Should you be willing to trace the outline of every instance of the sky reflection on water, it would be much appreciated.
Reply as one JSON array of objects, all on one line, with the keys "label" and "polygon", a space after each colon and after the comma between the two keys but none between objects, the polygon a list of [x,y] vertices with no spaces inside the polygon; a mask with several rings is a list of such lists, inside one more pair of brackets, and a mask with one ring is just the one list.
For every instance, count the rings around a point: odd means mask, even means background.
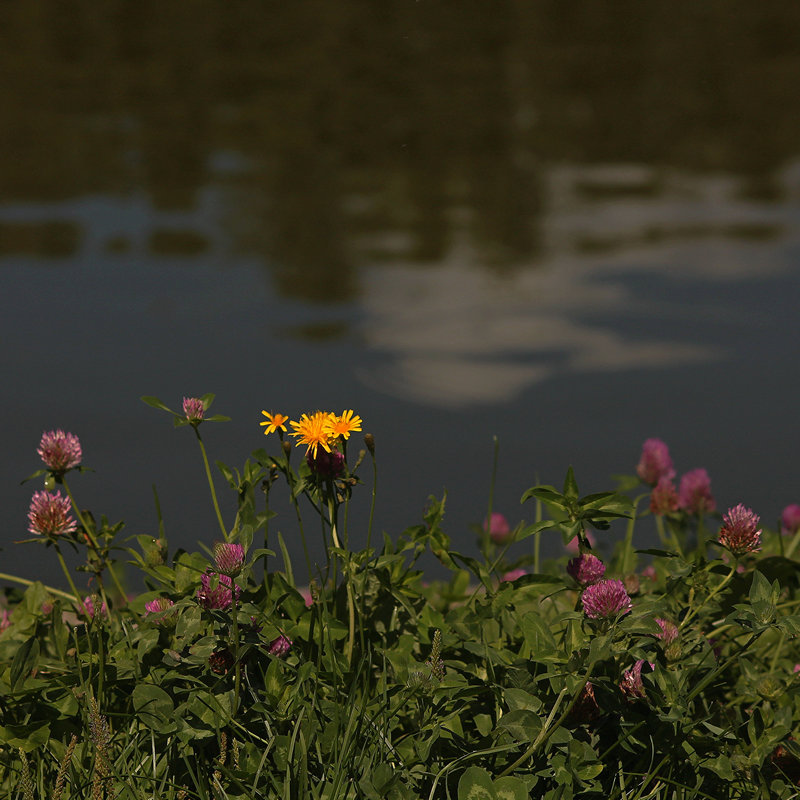
[{"label": "sky reflection on water", "polygon": [[[393,535],[418,520],[428,494],[449,490],[447,527],[458,547],[471,547],[470,525],[486,514],[493,434],[501,441],[496,505],[514,521],[533,514],[518,498],[537,478],[558,484],[571,463],[585,492],[610,489],[610,474],[633,471],[643,439],[658,435],[671,445],[678,471],[707,466],[722,507],[744,501],[771,524],[787,502],[798,502],[797,443],[800,163],[797,150],[800,112],[793,100],[800,55],[784,31],[800,27],[800,10],[750,7],[747,21],[725,12],[664,23],[655,4],[618,4],[629,15],[621,28],[594,14],[567,21],[556,3],[500,14],[460,15],[452,4],[387,4],[391,19],[349,13],[291,38],[300,22],[286,9],[265,29],[221,17],[213,4],[191,21],[145,3],[136,13],[114,2],[102,9],[78,2],[73,43],[54,18],[6,8],[4,75],[11,78],[2,140],[9,157],[0,168],[0,260],[4,289],[0,332],[6,455],[0,470],[7,570],[59,578],[35,547],[10,544],[23,536],[32,486],[18,481],[37,468],[35,448],[43,429],[62,427],[80,435],[87,464],[98,470],[73,481],[87,507],[127,521],[129,534],[155,531],[151,483],[157,484],[173,546],[213,540],[214,523],[193,441],[137,398],[154,393],[176,408],[184,394],[217,393],[216,408],[234,421],[206,432],[212,456],[235,466],[264,441],[257,424],[262,410],[356,409],[377,439],[380,464],[378,527]],[[367,488],[350,538],[363,545]],[[289,551],[299,561],[301,549],[292,532]]]}]

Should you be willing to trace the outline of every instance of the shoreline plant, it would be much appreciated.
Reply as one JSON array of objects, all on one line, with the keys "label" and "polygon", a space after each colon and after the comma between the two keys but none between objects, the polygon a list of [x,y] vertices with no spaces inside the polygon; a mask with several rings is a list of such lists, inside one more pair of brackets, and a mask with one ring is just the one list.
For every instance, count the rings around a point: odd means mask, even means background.
[{"label": "shoreline plant", "polygon": [[[444,527],[445,499],[431,497],[420,522],[372,546],[377,474],[375,437],[366,432],[362,450],[351,452],[363,423],[353,410],[304,412],[294,422],[282,412],[262,411],[266,442],[238,470],[217,462],[216,480],[199,428],[228,418],[207,414],[215,396],[186,397],[178,413],[153,396],[142,400],[172,415],[175,427],[191,427],[198,442],[211,500],[204,552],[172,551],[156,497],[157,535],[124,538],[122,526],[79,506],[66,476],[86,470],[78,436],[59,430],[46,432],[38,446],[45,486],[32,494],[27,530],[36,542],[55,551],[70,591],[0,572],[6,584],[0,624],[0,789],[9,798],[180,800],[236,798],[507,799],[782,798],[800,797],[800,564],[793,557],[800,543],[800,506],[789,504],[772,530],[741,502],[720,514],[703,468],[677,475],[666,443],[647,439],[638,465],[610,491],[581,495],[571,467],[561,487],[535,484],[520,498],[534,516],[513,526],[492,505],[497,443],[486,515],[476,530],[478,556],[456,552]],[[429,552],[447,569],[447,578],[427,583],[418,563]],[[226,522],[217,498],[219,475],[236,497],[236,514]],[[287,530],[302,537],[305,569],[292,564],[286,544]],[[61,553],[67,546],[82,554],[85,587],[70,571]],[[369,504],[367,529],[352,530],[350,503]],[[564,549],[559,559],[541,559],[542,536],[557,537]],[[313,566],[307,537],[319,533],[325,563]],[[642,530],[658,534],[660,547],[636,548]],[[133,566],[140,585],[124,586],[121,560]],[[617,530],[622,539],[604,555]]]}]

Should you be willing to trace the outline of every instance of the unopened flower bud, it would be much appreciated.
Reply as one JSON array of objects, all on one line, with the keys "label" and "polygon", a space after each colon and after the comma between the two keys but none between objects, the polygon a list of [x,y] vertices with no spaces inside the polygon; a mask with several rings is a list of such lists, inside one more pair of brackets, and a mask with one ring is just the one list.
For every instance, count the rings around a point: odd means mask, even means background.
[{"label": "unopened flower bud", "polygon": [[214,548],[214,557],[217,570],[220,574],[235,577],[240,573],[244,563],[245,554],[242,545],[235,543],[217,543]]},{"label": "unopened flower bud", "polygon": [[372,456],[374,457],[375,451],[375,442],[373,434],[367,432],[364,436],[364,441],[367,448]]}]

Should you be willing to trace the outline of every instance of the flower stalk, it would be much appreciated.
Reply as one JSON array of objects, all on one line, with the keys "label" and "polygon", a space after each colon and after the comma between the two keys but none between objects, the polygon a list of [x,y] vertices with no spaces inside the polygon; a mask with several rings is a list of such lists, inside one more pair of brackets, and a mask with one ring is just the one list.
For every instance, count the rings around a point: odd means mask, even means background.
[{"label": "flower stalk", "polygon": [[200,447],[205,469],[207,479],[216,516],[224,541],[229,541],[229,535],[224,524],[221,513],[213,480],[205,447],[197,425],[192,425]]}]

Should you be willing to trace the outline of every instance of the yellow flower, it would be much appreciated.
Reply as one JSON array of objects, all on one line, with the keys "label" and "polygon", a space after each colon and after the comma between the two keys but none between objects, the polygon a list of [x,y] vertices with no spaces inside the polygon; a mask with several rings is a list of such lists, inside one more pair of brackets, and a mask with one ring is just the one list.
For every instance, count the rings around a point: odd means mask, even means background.
[{"label": "yellow flower", "polygon": [[361,419],[359,415],[353,416],[353,410],[344,410],[340,417],[334,414],[330,414],[326,423],[326,429],[330,436],[334,438],[341,436],[344,440],[348,439],[351,432],[361,432]]},{"label": "yellow flower", "polygon": [[307,445],[307,452],[311,451],[312,457],[316,458],[317,451],[320,446],[327,452],[331,451],[332,438],[327,429],[328,420],[332,415],[327,412],[316,411],[310,418],[307,414],[303,414],[299,422],[291,421],[290,425],[296,430],[290,434],[298,438],[297,445]]},{"label": "yellow flower", "polygon": [[285,431],[287,430],[285,424],[289,418],[279,412],[273,414],[265,411],[260,412],[268,419],[259,423],[262,426],[267,426],[264,432],[266,435],[275,432],[279,429]]}]

